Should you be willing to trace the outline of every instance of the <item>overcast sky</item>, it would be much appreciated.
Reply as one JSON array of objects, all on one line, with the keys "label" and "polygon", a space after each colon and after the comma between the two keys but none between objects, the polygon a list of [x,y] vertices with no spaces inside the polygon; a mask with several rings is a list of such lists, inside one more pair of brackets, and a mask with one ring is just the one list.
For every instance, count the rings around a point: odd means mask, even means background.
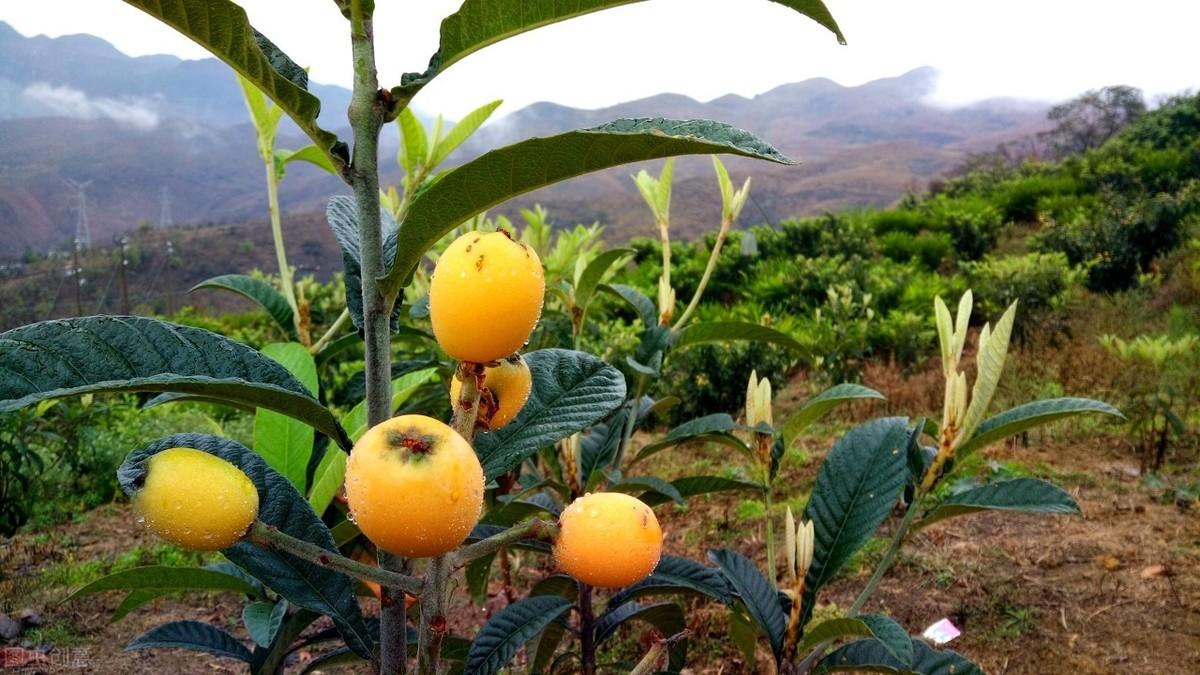
[{"label": "overcast sky", "polygon": [[[1139,86],[1152,96],[1200,86],[1200,1],[1185,0],[826,0],[850,43],[840,47],[829,31],[781,6],[764,0],[654,0],[604,11],[510,39],[458,63],[418,95],[418,108],[455,117],[483,102],[503,97],[502,113],[542,99],[589,109],[670,90],[706,100],[731,92],[751,96],[788,82],[824,76],[850,86],[929,64],[942,72],[935,99],[958,104],[995,96],[1060,100],[1090,88],[1119,83]],[[93,33],[131,55],[169,53],[192,59],[205,56],[203,49],[119,0],[0,0],[0,18],[25,34]],[[348,27],[331,0],[241,0],[253,24],[302,65],[310,66],[312,80],[349,86]],[[377,0],[376,31],[382,84],[398,83],[400,72],[422,70],[436,48],[439,19],[455,10],[462,0]]]}]

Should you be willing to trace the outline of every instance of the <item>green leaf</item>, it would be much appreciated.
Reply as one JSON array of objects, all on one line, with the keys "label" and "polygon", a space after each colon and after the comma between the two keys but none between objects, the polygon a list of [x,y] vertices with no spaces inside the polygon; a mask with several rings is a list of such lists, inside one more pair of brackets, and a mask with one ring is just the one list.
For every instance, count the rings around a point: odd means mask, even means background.
[{"label": "green leaf", "polygon": [[[425,368],[406,373],[392,380],[392,411],[394,412],[410,398],[418,390],[438,373],[436,368]],[[350,438],[355,442],[367,431],[367,416],[366,403],[365,399],[357,404],[346,415],[343,420],[345,428],[349,431]]]},{"label": "green leaf", "polygon": [[581,438],[579,478],[589,489],[603,477],[602,470],[612,462],[622,439],[630,408],[622,405],[605,421],[594,424]]},{"label": "green leaf", "polygon": [[253,349],[212,332],[147,318],[99,316],[41,322],[0,333],[0,412],[10,411],[42,400],[89,393],[135,391],[187,393],[280,412],[310,424],[347,450],[353,445],[330,411],[318,402],[301,383],[282,366]]},{"label": "green leaf", "polygon": [[[414,175],[418,167],[423,165],[428,153],[428,142],[424,126],[410,107],[405,107],[399,114],[397,121],[401,137],[401,143],[398,162],[408,175]],[[411,186],[412,190],[418,186]]]},{"label": "green leaf", "polygon": [[[528,649],[529,673],[544,673],[568,628],[562,616],[548,624]],[[578,581],[564,575],[553,575],[538,582],[530,591],[530,597],[549,595],[558,595],[574,602],[578,596]]]},{"label": "green leaf", "polygon": [[645,445],[634,459],[630,462],[630,466],[664,449],[700,438],[718,434],[725,434],[734,430],[737,426],[732,417],[726,413],[715,413],[693,419],[676,426],[666,436],[659,440]]},{"label": "green leaf", "polygon": [[[355,328],[363,330],[361,247],[360,235],[356,202],[352,197],[341,195],[329,198],[326,209],[326,219],[341,249],[345,275],[347,308]],[[383,242],[382,259],[386,262],[392,260],[396,254],[397,224],[387,212],[381,209],[380,213]],[[394,303],[390,327],[393,332],[398,330],[402,302]]]},{"label": "green leaf", "polygon": [[[431,58],[428,70],[423,73],[408,73],[403,76],[401,86],[394,89],[395,94],[408,98],[448,67],[480,49],[525,32],[608,8],[631,4],[640,0],[575,0],[571,2],[544,2],[532,3],[527,0],[466,0],[456,12],[442,20],[439,49]],[[835,20],[821,0],[772,0],[810,18],[834,33],[840,43],[845,44],[845,40]]]},{"label": "green leaf", "polygon": [[848,637],[875,637],[892,658],[903,664],[911,664],[913,657],[912,639],[900,625],[890,618],[880,615],[864,615],[853,618],[836,618],[824,622],[807,631],[797,651],[802,654],[809,652],[819,644]]},{"label": "green leaf", "polygon": [[[232,463],[245,473],[255,485],[259,495],[259,520],[288,534],[336,553],[337,549],[331,533],[291,483],[273,469],[257,454],[229,439],[199,434],[177,434],[156,441],[129,454],[117,472],[118,481],[125,493],[133,496],[144,482],[148,459],[167,448],[184,447],[203,451]],[[330,616],[348,646],[364,657],[370,657],[373,642],[354,596],[355,580],[345,574],[306,561],[281,551],[260,547],[245,539],[222,551],[225,557],[296,606]]]},{"label": "green leaf", "polygon": [[609,491],[631,494],[638,492],[644,492],[663,496],[679,505],[684,505],[683,495],[670,483],[660,478],[649,476],[637,476],[635,477],[626,477],[610,483],[608,487]]},{"label": "green leaf", "polygon": [[984,421],[977,427],[973,436],[958,448],[957,455],[960,459],[974,451],[993,443],[1031,428],[1076,415],[1088,413],[1104,414],[1124,419],[1124,415],[1116,408],[1106,403],[1094,400],[1081,398],[1055,398],[1026,403],[998,414]]},{"label": "green leaf", "polygon": [[[597,620],[594,628],[595,644],[599,646],[613,635],[618,627],[624,623],[634,620],[642,621],[650,624],[665,638],[677,635],[686,629],[687,624],[683,611],[677,604],[668,602],[646,605],[630,602],[615,607],[610,601],[607,609]],[[686,639],[670,644],[670,669],[675,670],[683,666],[686,656]]]},{"label": "green leaf", "polygon": [[315,145],[309,145],[297,150],[276,150],[275,155],[277,166],[284,166],[294,161],[302,161],[313,165],[333,175],[338,175],[338,171],[329,158],[323,151]]},{"label": "green leaf", "polygon": [[575,291],[576,302],[579,306],[586,307],[590,302],[597,287],[611,267],[619,261],[634,253],[633,249],[623,248],[617,248],[604,251],[591,261],[583,271]]},{"label": "green leaf", "polygon": [[573,605],[573,600],[555,595],[546,595],[522,599],[508,606],[493,616],[480,630],[471,644],[466,663],[465,672],[475,675],[494,675],[509,662],[523,644],[542,632],[546,626],[559,617]]},{"label": "green leaf", "polygon": [[287,610],[288,605],[286,600],[280,600],[278,602],[260,601],[247,604],[243,607],[242,619],[248,633],[257,645],[263,647],[269,647],[278,633]]},{"label": "green leaf", "polygon": [[498,430],[479,434],[476,439],[475,448],[481,459],[487,479],[491,480],[514,468],[539,449],[550,445],[588,427],[609,414],[624,402],[626,393],[624,376],[612,366],[589,354],[561,349],[545,349],[528,353],[525,357],[533,377],[533,390],[523,409],[513,421]]},{"label": "green leaf", "polygon": [[969,405],[962,422],[960,434],[962,440],[969,439],[982,420],[990,404],[1003,371],[1018,303],[1013,302],[992,330],[985,326],[981,335],[981,348],[977,355],[978,367]]},{"label": "green leaf", "polygon": [[761,631],[753,621],[747,617],[744,608],[730,607],[728,617],[728,632],[730,639],[734,642],[746,663],[755,663],[757,659],[757,640]]},{"label": "green leaf", "polygon": [[818,663],[814,671],[814,675],[837,672],[870,672],[899,673],[903,675],[983,675],[983,670],[977,665],[956,652],[946,649],[935,650],[922,640],[911,639],[913,658],[910,666],[897,660],[883,643],[875,639],[866,639],[849,643],[831,653]]},{"label": "green leaf", "polygon": [[[286,478],[299,490],[305,490],[306,472],[314,441],[313,427],[271,410],[259,409],[255,415],[253,430],[254,449],[273,468]],[[282,365],[302,383],[314,398],[319,394],[315,362],[306,347],[298,343],[272,343],[263,347],[262,353]]]},{"label": "green leaf", "polygon": [[684,557],[663,555],[658,565],[650,576],[614,594],[609,601],[609,605],[616,606],[629,600],[650,595],[675,595],[680,594],[697,595],[711,598],[726,604],[731,603],[731,592],[729,586],[721,572]]},{"label": "green leaf", "polygon": [[213,569],[196,567],[144,566],[121,571],[104,577],[84,586],[67,597],[63,602],[100,592],[115,590],[126,590],[131,591],[114,612],[111,620],[116,621],[135,609],[163,595],[177,591],[229,591],[256,597],[260,595],[259,589],[245,579]]},{"label": "green leaf", "polygon": [[657,118],[620,119],[599,127],[568,132],[549,137],[528,139],[490,152],[447,172],[415,196],[400,229],[395,261],[382,285],[391,293],[406,285],[428,249],[454,227],[477,214],[527,192],[573,177],[627,163],[681,154],[703,154],[724,152],[783,163],[791,162],[771,146],[749,133],[724,124],[705,120],[680,121]]},{"label": "green leaf", "polygon": [[105,576],[82,587],[63,600],[68,602],[80,597],[100,592],[115,590],[161,590],[178,591],[193,590],[216,591],[230,591],[252,596],[260,595],[259,589],[243,578],[215,569],[200,567],[178,567],[157,565],[131,568]]},{"label": "green leaf", "polygon": [[431,168],[437,167],[443,162],[488,119],[497,108],[502,104],[502,100],[495,100],[472,111],[457,122],[435,148],[429,166]]},{"label": "green leaf", "polygon": [[657,310],[653,301],[639,290],[622,284],[600,284],[599,290],[608,292],[626,301],[638,314],[645,326],[650,327],[658,324]]},{"label": "green leaf", "polygon": [[251,651],[230,634],[209,624],[195,621],[177,621],[160,625],[145,632],[133,640],[125,649],[178,648],[207,653],[217,656],[235,659],[249,664],[252,659]]},{"label": "green leaf", "polygon": [[227,274],[208,279],[192,287],[188,292],[193,292],[200,289],[221,289],[239,294],[257,303],[267,311],[278,326],[290,337],[295,337],[294,314],[285,297],[273,286],[267,282],[254,277],[238,274]]},{"label": "green leaf", "polygon": [[727,549],[709,550],[709,558],[720,567],[730,585],[745,604],[751,616],[767,636],[777,663],[781,657],[787,621],[780,604],[778,592],[749,559],[737,552]]},{"label": "green leaf", "polygon": [[[747,490],[762,492],[765,486],[757,482],[716,476],[692,476],[676,479],[670,482],[679,495],[684,498],[717,492]],[[670,501],[671,497],[657,492],[648,492],[638,497],[649,506],[653,506]]]},{"label": "green leaf", "polygon": [[803,350],[802,345],[790,336],[772,328],[749,322],[729,321],[725,322],[705,322],[691,323],[677,333],[672,346],[677,350],[701,344],[716,342],[745,341],[768,342],[799,351]]},{"label": "green leaf", "polygon": [[231,67],[275,102],[339,167],[347,163],[348,158],[344,144],[340,143],[335,135],[321,128],[317,121],[321,105],[319,100],[307,91],[307,73],[269,40],[251,26],[243,9],[231,0],[124,0],[129,4],[153,16],[194,41]]},{"label": "green leaf", "polygon": [[839,384],[828,389],[809,400],[783,423],[781,430],[784,439],[785,447],[790,447],[803,430],[842,403],[860,399],[886,399],[883,394],[871,388],[854,384]]},{"label": "green leaf", "polygon": [[292,650],[293,645],[300,636],[303,631],[320,616],[316,613],[303,609],[286,614],[280,628],[277,632],[272,644],[265,648],[258,648],[254,650],[250,673],[259,674],[277,673],[280,667]]},{"label": "green leaf", "polygon": [[914,531],[944,519],[987,510],[995,510],[1036,513],[1080,514],[1080,510],[1074,499],[1062,489],[1046,481],[1032,478],[1018,478],[992,483],[951,496],[933,509],[915,525]]},{"label": "green leaf", "polygon": [[314,511],[319,514],[324,512],[332,502],[344,481],[346,466],[347,454],[342,452],[326,451],[322,457],[313,476],[313,482],[309,492],[308,500]]},{"label": "green leaf", "polygon": [[873,420],[853,428],[837,441],[820,468],[814,488],[805,512],[805,518],[814,522],[814,542],[813,561],[805,580],[803,622],[810,616],[816,592],[831,579],[887,518],[908,476],[906,452],[910,436],[906,418],[894,417]]}]

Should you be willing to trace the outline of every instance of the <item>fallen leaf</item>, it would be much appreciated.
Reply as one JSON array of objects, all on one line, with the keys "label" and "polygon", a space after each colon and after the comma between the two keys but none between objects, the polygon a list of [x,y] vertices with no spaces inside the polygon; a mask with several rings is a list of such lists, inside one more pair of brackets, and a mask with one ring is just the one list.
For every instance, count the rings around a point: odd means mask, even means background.
[{"label": "fallen leaf", "polygon": [[1141,571],[1139,576],[1143,579],[1149,579],[1161,576],[1170,576],[1170,570],[1164,565],[1160,564],[1156,564],[1145,567]]},{"label": "fallen leaf", "polygon": [[1096,556],[1095,561],[1097,566],[1109,572],[1114,572],[1121,569],[1122,565],[1119,559],[1111,555],[1104,554]]}]

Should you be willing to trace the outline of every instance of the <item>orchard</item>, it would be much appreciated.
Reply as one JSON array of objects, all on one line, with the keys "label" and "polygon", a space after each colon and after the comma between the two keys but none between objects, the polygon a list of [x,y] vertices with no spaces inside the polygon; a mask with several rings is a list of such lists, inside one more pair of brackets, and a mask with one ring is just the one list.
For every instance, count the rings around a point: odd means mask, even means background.
[{"label": "orchard", "polygon": [[[767,310],[714,320],[703,300],[728,289],[730,248],[751,249],[734,227],[749,202],[750,178],[738,188],[718,154],[791,165],[775,147],[746,131],[715,121],[631,118],[506,145],[448,169],[442,165],[497,107],[483,106],[444,132],[440,118],[431,134],[408,106],[427,85],[463,59],[511,36],[626,3],[468,0],[441,24],[440,45],[426,69],[380,85],[375,41],[392,38],[397,27],[374,24],[374,0],[336,0],[355,78],[345,140],[320,125],[305,71],[250,25],[243,9],[230,0],[125,1],[198,43],[229,66],[242,84],[266,171],[278,277],[227,275],[200,285],[235,292],[267,308],[273,334],[288,336],[256,349],[213,331],[155,318],[101,315],[40,322],[0,333],[0,410],[37,409],[68,397],[137,393],[139,409],[194,405],[234,409],[252,418],[251,446],[205,427],[131,447],[116,476],[145,530],[206,564],[138,567],[84,584],[72,597],[127,590],[121,617],[175,591],[237,592],[246,603],[240,621],[167,621],[134,638],[129,649],[190,650],[199,673],[216,657],[251,673],[329,672],[342,667],[373,673],[685,673],[737,656],[743,672],[969,674],[983,670],[939,635],[888,613],[877,592],[934,523],[984,512],[1079,516],[1076,493],[1039,477],[970,474],[984,450],[1053,422],[1087,420],[1088,433],[1125,416],[1111,404],[1056,389],[1013,406],[1000,385],[1027,310],[1019,300],[939,285],[889,338],[935,352],[936,412],[888,403],[889,416],[872,416],[888,393],[836,377],[809,397],[767,361],[742,369],[694,367],[675,380],[671,368],[728,346],[804,357],[840,376],[854,366],[853,334],[840,331],[819,346],[793,338]],[[641,248],[605,248],[582,232],[556,234],[531,211],[524,230],[485,213],[518,196],[586,173],[665,158],[657,178],[643,169],[634,178],[659,238]],[[292,160],[310,162],[344,181],[351,194],[329,198],[325,217],[341,249],[346,301],[320,320],[289,265],[276,190]],[[696,262],[684,264],[670,238],[673,156],[710,154],[722,211]],[[874,321],[871,295],[832,284],[819,290],[831,314],[850,323]],[[380,185],[380,133],[392,122],[400,129],[400,186]],[[774,1],[780,4],[844,42],[839,26],[821,0]],[[313,143],[295,153],[274,148],[276,129],[285,114]],[[724,538],[698,541],[680,527],[705,515],[724,520]],[[716,410],[690,394],[722,378],[737,382],[719,395],[736,404]],[[795,490],[793,478],[818,449],[811,491]],[[699,506],[713,495],[751,497],[716,514]],[[694,465],[667,461],[697,448],[718,449]],[[636,285],[624,276],[634,266],[654,277]],[[812,442],[816,428],[833,440]]]}]

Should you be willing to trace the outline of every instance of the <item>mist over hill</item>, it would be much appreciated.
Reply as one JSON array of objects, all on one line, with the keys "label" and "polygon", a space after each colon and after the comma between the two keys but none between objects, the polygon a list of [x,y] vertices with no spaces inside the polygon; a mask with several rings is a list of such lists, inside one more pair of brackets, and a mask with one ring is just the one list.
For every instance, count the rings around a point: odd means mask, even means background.
[{"label": "mist over hill", "polygon": [[[84,183],[93,242],[106,242],[144,221],[159,222],[164,192],[168,195],[171,221],[176,224],[235,223],[262,217],[266,207],[261,164],[238,86],[229,70],[215,59],[183,60],[168,55],[129,57],[94,36],[26,37],[0,22],[0,259],[62,246],[75,235],[76,201],[70,182]],[[751,98],[729,94],[705,103],[679,94],[662,94],[597,110],[582,110],[544,101],[506,114],[486,126],[451,158],[452,164],[521,138],[592,126],[620,117],[652,116],[717,119],[750,130],[802,163],[797,167],[779,167],[735,159],[728,162],[735,177],[754,175],[753,201],[743,218],[759,222],[847,207],[885,205],[954,165],[968,153],[1041,128],[1045,106],[997,99],[954,109],[927,103],[937,72],[926,68],[849,88],[823,78],[788,84]],[[630,177],[639,166],[617,168],[537,191],[499,209],[509,213],[539,201],[560,225],[601,220],[613,241],[653,231]],[[676,169],[674,221],[683,237],[711,228],[720,208],[706,158],[683,158]],[[330,194],[346,191],[340,182],[308,165],[292,165],[279,195],[285,212],[319,211]],[[321,119],[326,127],[339,130],[350,92],[344,88],[312,83],[309,88],[324,101]],[[292,127],[282,129],[278,146],[293,149],[308,143]],[[384,166],[397,145],[395,127],[384,130]],[[385,183],[399,181],[394,165],[382,175]]]}]

